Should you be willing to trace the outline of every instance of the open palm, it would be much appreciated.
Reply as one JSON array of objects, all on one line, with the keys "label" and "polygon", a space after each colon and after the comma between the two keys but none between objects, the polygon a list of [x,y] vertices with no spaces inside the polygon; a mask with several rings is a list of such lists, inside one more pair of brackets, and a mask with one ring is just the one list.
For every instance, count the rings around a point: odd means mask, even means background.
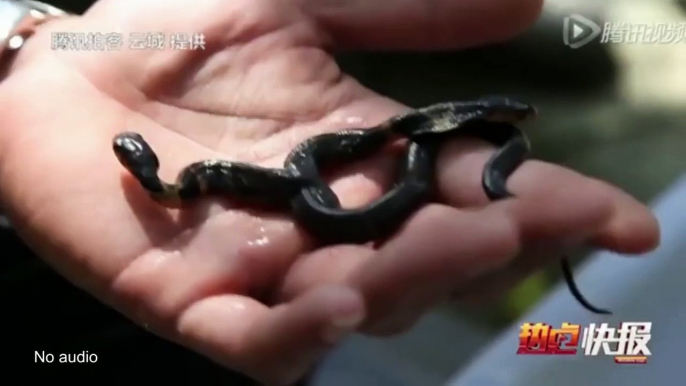
[{"label": "open palm", "polygon": [[[345,2],[256,0],[146,1],[111,0],[98,2],[85,16],[52,22],[39,31],[22,51],[0,93],[4,129],[0,147],[0,186],[14,224],[38,252],[66,277],[156,333],[197,350],[222,363],[268,382],[285,383],[302,374],[325,348],[364,320],[362,330],[375,333],[398,332],[412,324],[429,306],[468,282],[479,288],[479,274],[503,284],[524,274],[506,275],[511,260],[531,241],[578,242],[589,240],[622,251],[641,252],[655,246],[658,231],[650,212],[626,195],[602,183],[544,163],[529,162],[513,177],[512,188],[520,199],[489,205],[479,187],[480,170],[491,149],[479,142],[448,144],[440,160],[439,187],[446,205],[429,205],[414,216],[396,237],[378,251],[366,246],[339,246],[311,252],[308,238],[284,215],[256,212],[225,201],[203,202],[185,211],[167,210],[154,203],[118,163],[110,148],[113,135],[125,131],[139,131],[159,155],[162,177],[172,181],[181,168],[194,161],[215,157],[279,168],[286,154],[299,142],[317,133],[373,125],[407,108],[365,88],[341,72],[324,48],[333,46],[461,46],[507,37],[529,23],[541,5],[536,1],[491,2],[509,6],[482,6],[484,24],[493,26],[505,12],[520,11],[507,26],[464,34],[446,34],[425,45],[425,37],[389,38],[391,21],[379,22],[380,36],[366,39],[360,34],[373,28],[374,21],[354,16],[379,14],[398,17],[417,28],[434,13],[418,16],[414,9],[379,10],[346,15]],[[351,165],[333,185],[344,206],[359,206],[378,196],[387,185],[394,158],[384,154],[365,166]],[[122,49],[110,51],[51,51],[51,32],[120,32],[125,37]],[[205,49],[130,50],[126,39],[130,32],[205,34]],[[343,34],[337,15],[361,32]],[[453,10],[470,1],[432,2]],[[436,29],[449,33],[449,22],[435,25]],[[456,207],[473,207],[479,210],[465,211]],[[582,198],[572,192],[586,189]]]}]

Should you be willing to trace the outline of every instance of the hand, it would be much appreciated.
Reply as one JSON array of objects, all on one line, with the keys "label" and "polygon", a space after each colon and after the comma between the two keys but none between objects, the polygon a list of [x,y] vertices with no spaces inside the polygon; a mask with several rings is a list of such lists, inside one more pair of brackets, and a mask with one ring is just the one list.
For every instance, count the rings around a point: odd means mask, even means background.
[{"label": "hand", "polygon": [[[82,16],[49,23],[26,43],[0,87],[0,181],[3,203],[19,232],[46,261],[75,283],[155,333],[269,384],[286,384],[300,377],[325,351],[353,329],[381,335],[405,330],[434,304],[455,291],[482,293],[484,287],[501,290],[545,260],[514,259],[524,251],[540,245],[574,245],[585,242],[622,252],[639,253],[654,248],[659,238],[656,220],[644,206],[614,187],[553,165],[530,160],[512,176],[509,187],[519,198],[489,204],[480,188],[480,173],[491,149],[479,141],[447,143],[439,161],[439,186],[444,202],[423,207],[389,242],[377,250],[364,246],[339,246],[313,251],[307,237],[285,216],[259,212],[223,203],[205,203],[184,212],[163,209],[150,200],[118,163],[111,149],[112,136],[123,131],[140,131],[160,156],[162,176],[171,181],[188,162],[215,157],[279,167],[291,147],[314,134],[346,128],[371,126],[408,108],[366,89],[341,72],[325,48],[399,48],[422,49],[459,48],[506,39],[526,28],[540,13],[541,0],[356,2],[251,0],[102,0]],[[205,33],[207,50],[128,50],[126,42],[120,51],[51,51],[51,32],[123,32]],[[393,158],[385,154],[371,162],[349,167],[332,185],[345,206],[359,206],[378,196],[387,185]]]}]

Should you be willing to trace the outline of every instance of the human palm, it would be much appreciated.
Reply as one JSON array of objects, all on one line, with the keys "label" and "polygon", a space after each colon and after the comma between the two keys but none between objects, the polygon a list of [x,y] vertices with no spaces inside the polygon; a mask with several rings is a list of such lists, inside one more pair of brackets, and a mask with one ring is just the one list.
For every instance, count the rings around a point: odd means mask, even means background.
[{"label": "human palm", "polygon": [[[287,153],[298,143],[313,135],[347,128],[371,126],[407,108],[365,88],[341,72],[325,48],[342,42],[308,8],[308,2],[266,1],[109,1],[98,2],[85,16],[51,22],[30,39],[13,66],[0,95],[6,129],[0,136],[0,183],[7,208],[18,230],[45,259],[66,277],[156,333],[197,350],[222,363],[266,381],[281,383],[297,378],[331,344],[366,318],[360,330],[381,335],[406,329],[431,305],[458,289],[482,295],[484,286],[512,282],[530,269],[532,259],[511,263],[530,244],[561,244],[585,241],[622,251],[640,252],[654,247],[658,230],[648,210],[616,189],[561,168],[531,160],[512,178],[511,187],[520,198],[489,205],[479,185],[480,171],[491,149],[479,142],[447,144],[440,159],[438,186],[443,202],[424,207],[383,247],[345,245],[313,250],[308,237],[284,214],[261,212],[224,200],[201,202],[185,210],[169,210],[157,205],[121,166],[110,148],[113,136],[124,131],[139,131],[159,155],[162,177],[170,182],[187,163],[214,157],[280,168]],[[204,33],[205,50],[129,50],[126,42],[118,51],[51,51],[51,32],[115,32]],[[378,196],[387,187],[394,155],[385,153],[362,165],[349,165],[332,184],[344,206],[359,206]],[[473,38],[472,42],[501,38],[495,31],[492,36]],[[573,193],[583,187],[586,193],[582,198]]]}]

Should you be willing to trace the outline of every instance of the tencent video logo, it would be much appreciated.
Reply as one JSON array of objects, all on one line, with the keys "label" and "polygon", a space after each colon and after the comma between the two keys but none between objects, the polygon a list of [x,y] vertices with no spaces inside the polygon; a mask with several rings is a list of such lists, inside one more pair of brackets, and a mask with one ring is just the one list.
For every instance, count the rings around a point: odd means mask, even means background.
[{"label": "tencent video logo", "polygon": [[578,14],[574,14],[565,18],[563,26],[563,43],[573,49],[581,47],[585,45],[597,37],[601,32],[600,26],[594,22]]}]

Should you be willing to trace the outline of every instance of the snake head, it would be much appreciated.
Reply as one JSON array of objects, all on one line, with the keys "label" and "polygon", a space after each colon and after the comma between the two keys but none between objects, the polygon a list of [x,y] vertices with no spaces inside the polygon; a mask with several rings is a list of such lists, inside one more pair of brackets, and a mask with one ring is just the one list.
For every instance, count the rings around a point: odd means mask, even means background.
[{"label": "snake head", "polygon": [[156,171],[159,166],[159,162],[157,157],[151,148],[139,133],[126,132],[117,135],[113,140],[113,150],[120,163],[130,171],[136,171],[153,167]]},{"label": "snake head", "polygon": [[535,118],[538,114],[536,108],[529,104],[524,103],[508,97],[498,96],[487,96],[479,99],[479,104],[481,105],[482,111],[486,120],[492,122],[515,123]]},{"label": "snake head", "polygon": [[159,168],[159,161],[156,155],[152,149],[139,133],[126,132],[117,135],[113,140],[113,150],[118,160],[146,189],[152,193],[162,193],[165,189],[164,185],[157,176],[157,172]]},{"label": "snake head", "polygon": [[152,198],[168,207],[178,207],[182,204],[179,200],[177,187],[164,182],[156,175],[159,168],[159,160],[155,153],[149,145],[140,134],[133,132],[123,132],[114,137],[112,145],[114,153],[119,161],[138,181],[148,192]]}]

